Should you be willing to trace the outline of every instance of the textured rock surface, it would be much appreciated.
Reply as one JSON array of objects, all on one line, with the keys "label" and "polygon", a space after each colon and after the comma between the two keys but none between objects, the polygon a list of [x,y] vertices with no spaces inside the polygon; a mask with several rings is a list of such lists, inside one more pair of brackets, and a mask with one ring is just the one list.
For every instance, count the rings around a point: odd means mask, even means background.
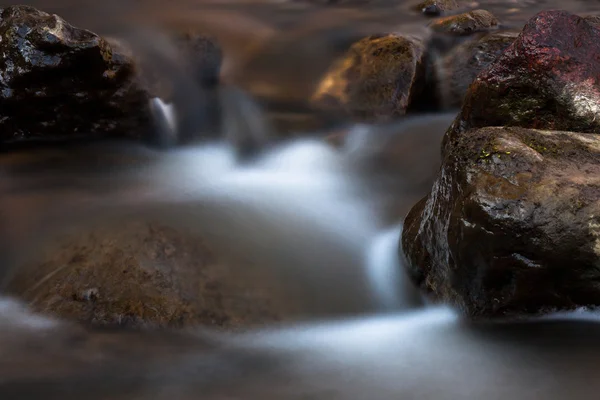
[{"label": "textured rock surface", "polygon": [[436,86],[439,91],[440,103],[443,108],[459,108],[470,85],[480,72],[486,68],[498,58],[509,45],[513,43],[519,32],[505,31],[485,34],[476,40],[467,42],[455,47],[447,54],[436,62]]},{"label": "textured rock surface", "polygon": [[322,80],[313,97],[312,101],[318,108],[342,113],[360,120],[386,120],[403,114],[423,88],[421,83],[424,73],[424,48],[422,42],[415,38],[391,34],[366,37],[352,45],[346,55],[335,62]]},{"label": "textured rock surface", "polygon": [[107,42],[93,33],[72,26],[56,15],[51,15],[27,6],[13,6],[2,9],[0,17],[0,54],[0,141],[7,142],[40,139],[49,140],[75,136],[111,135],[139,137],[141,128],[148,123],[147,94],[134,83],[135,72],[130,59],[123,54],[115,53]]},{"label": "textured rock surface", "polygon": [[169,327],[174,328],[199,324],[227,328],[239,328],[293,317],[298,314],[292,300],[281,292],[274,278],[250,268],[233,268],[221,261],[219,256],[203,242],[202,238],[162,225],[131,220],[117,226],[109,225],[92,230],[82,235],[64,237],[59,246],[51,246],[17,272],[7,285],[7,291],[26,301],[34,311],[100,326]]},{"label": "textured rock surface", "polygon": [[598,135],[497,127],[470,131],[461,136],[445,156],[440,174],[429,196],[414,206],[406,219],[402,242],[409,264],[409,273],[416,283],[435,298],[456,304],[471,317],[493,317],[537,313],[553,310],[600,305],[599,263],[600,259],[600,139]]},{"label": "textured rock surface", "polygon": [[477,77],[467,92],[461,112],[447,134],[445,140],[449,145],[461,134],[469,129],[488,126],[516,126],[539,129],[564,130],[580,132],[600,132],[600,80],[600,30],[582,18],[564,11],[546,11],[538,14],[529,21],[513,44],[490,66]]},{"label": "textured rock surface", "polygon": [[498,19],[492,14],[485,10],[474,10],[474,11],[442,18],[436,20],[429,25],[432,30],[439,33],[444,33],[456,35],[467,35],[483,31],[487,31],[498,26]]}]

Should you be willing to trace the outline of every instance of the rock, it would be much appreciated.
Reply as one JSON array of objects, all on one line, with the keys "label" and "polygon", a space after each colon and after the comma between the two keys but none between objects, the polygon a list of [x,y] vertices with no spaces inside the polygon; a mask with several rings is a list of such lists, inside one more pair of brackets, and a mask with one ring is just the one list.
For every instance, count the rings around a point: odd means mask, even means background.
[{"label": "rock", "polygon": [[599,263],[600,253],[600,135],[568,132],[532,130],[514,127],[490,127],[470,131],[460,136],[445,156],[440,174],[429,195],[415,206],[406,218],[402,243],[408,262],[408,271],[414,282],[437,299],[455,304],[470,317],[496,317],[543,313],[555,310],[571,310],[579,307],[600,305]]},{"label": "rock", "polygon": [[97,326],[124,326],[136,328],[162,327],[175,328],[198,325],[213,326],[225,328],[243,328],[298,316],[294,303],[276,283],[275,278],[246,265],[242,268],[235,268],[223,262],[217,253],[206,245],[200,237],[156,223],[128,220],[117,226],[109,225],[95,228],[82,234],[71,234],[45,249],[36,249],[39,253],[20,268],[13,277],[6,282],[6,292],[26,301],[35,311]]},{"label": "rock", "polygon": [[460,108],[464,97],[470,85],[480,72],[486,68],[498,58],[508,46],[514,42],[519,33],[510,31],[486,33],[477,40],[465,42],[455,47],[442,57],[436,61],[436,85],[438,89],[442,108]]},{"label": "rock", "polygon": [[107,42],[95,34],[72,26],[56,15],[51,15],[28,6],[11,6],[1,10],[0,19],[0,51],[2,55],[0,62],[0,140],[4,143],[36,139],[51,140],[83,136],[88,137],[100,135],[138,138],[149,121],[148,94],[135,83],[135,69],[130,58],[113,50]]},{"label": "rock", "polygon": [[334,63],[320,83],[312,98],[312,102],[317,108],[335,113],[340,113],[361,121],[374,121],[388,120],[406,113],[407,108],[419,97],[423,88],[422,82],[425,70],[424,59],[424,47],[422,41],[411,36],[388,34],[369,36],[353,44],[345,55]]},{"label": "rock", "polygon": [[519,36],[493,64],[479,74],[470,87],[465,97],[461,112],[446,134],[444,148],[448,147],[456,138],[469,129],[488,126],[518,126],[528,128],[600,133],[600,88],[599,84],[600,74],[600,30],[582,18],[564,11],[544,11],[530,19]]},{"label": "rock", "polygon": [[462,36],[465,35],[469,35],[478,32],[487,31],[498,26],[498,21],[496,17],[488,11],[480,9],[465,13],[446,17],[435,20],[428,26],[435,32]]},{"label": "rock", "polygon": [[421,12],[426,15],[431,16],[439,16],[443,14],[447,11],[451,11],[457,9],[459,6],[456,0],[425,0],[416,5],[415,8],[416,10]]}]

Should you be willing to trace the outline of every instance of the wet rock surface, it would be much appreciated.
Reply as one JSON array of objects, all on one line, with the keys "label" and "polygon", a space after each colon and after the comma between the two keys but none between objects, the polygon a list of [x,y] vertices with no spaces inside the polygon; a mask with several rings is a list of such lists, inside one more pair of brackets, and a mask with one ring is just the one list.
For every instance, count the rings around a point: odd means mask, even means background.
[{"label": "wet rock surface", "polygon": [[130,58],[113,50],[105,40],[91,32],[71,26],[61,18],[27,6],[11,6],[1,10],[0,27],[0,51],[2,55],[0,63],[0,139],[3,143],[38,139],[49,140],[95,135],[140,137],[142,128],[150,121],[147,106],[148,94],[135,83],[135,69]]},{"label": "wet rock surface", "polygon": [[414,282],[433,297],[457,305],[470,317],[499,317],[541,313],[554,310],[568,310],[583,306],[600,306],[600,286],[598,282],[600,216],[600,139],[597,135],[568,132],[531,130],[520,128],[489,127],[470,131],[461,136],[445,156],[440,174],[429,195],[414,206],[405,221],[402,244],[409,263],[409,272]]},{"label": "wet rock surface", "polygon": [[493,14],[488,11],[480,9],[461,14],[441,18],[432,22],[429,26],[435,32],[455,35],[460,36],[469,35],[477,32],[488,31],[497,27],[499,23],[498,19]]},{"label": "wet rock surface", "polygon": [[519,33],[512,31],[503,31],[484,34],[478,39],[460,44],[452,49],[440,59],[436,63],[435,69],[436,73],[436,86],[439,91],[439,95],[442,108],[460,108],[464,97],[470,85],[477,76],[500,56],[508,46],[514,42]]},{"label": "wet rock surface", "polygon": [[403,115],[423,90],[425,48],[421,40],[410,36],[387,34],[366,37],[352,45],[346,55],[335,62],[325,75],[312,98],[312,102],[316,108],[348,116],[355,120],[368,121],[382,121]]},{"label": "wet rock surface", "polygon": [[600,132],[600,119],[598,115],[600,108],[600,88],[598,80],[600,76],[600,30],[582,18],[564,11],[545,11],[538,14],[527,23],[519,36],[492,65],[479,74],[467,92],[461,112],[445,137],[446,148],[468,129],[489,126],[516,126],[539,129],[562,130],[581,132]]},{"label": "wet rock surface", "polygon": [[6,292],[24,300],[34,311],[96,326],[119,326],[131,328],[177,328],[200,325],[234,329],[292,318],[299,313],[293,300],[281,293],[273,277],[248,266],[234,268],[220,259],[218,253],[206,245],[200,237],[159,224],[132,220],[116,226],[110,225],[93,229],[80,235],[66,237],[55,245],[50,246],[16,272],[6,284]]}]

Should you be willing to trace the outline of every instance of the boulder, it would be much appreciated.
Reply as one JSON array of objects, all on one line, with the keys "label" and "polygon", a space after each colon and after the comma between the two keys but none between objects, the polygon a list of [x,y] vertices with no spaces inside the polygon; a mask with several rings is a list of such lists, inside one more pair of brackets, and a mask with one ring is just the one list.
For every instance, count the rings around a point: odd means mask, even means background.
[{"label": "boulder", "polygon": [[600,176],[600,135],[558,131],[534,130],[515,127],[489,127],[469,131],[457,137],[455,145],[446,152],[439,175],[428,196],[415,205],[406,218],[402,238],[402,246],[407,259],[408,273],[416,284],[435,299],[453,304],[472,318],[518,316],[600,305]]},{"label": "boulder", "polygon": [[450,16],[438,19],[432,22],[429,26],[434,32],[461,36],[468,35],[478,32],[487,31],[497,27],[499,23],[498,19],[491,13],[485,10],[480,9],[464,13]]},{"label": "boulder", "polygon": [[465,42],[453,48],[447,54],[435,61],[436,85],[438,89],[441,107],[445,109],[452,108],[460,108],[464,97],[470,85],[480,72],[486,68],[498,58],[510,44],[512,44],[518,35],[518,32],[510,31],[501,31],[484,34],[475,40]]},{"label": "boulder", "polygon": [[71,26],[58,16],[49,14],[28,6],[11,6],[1,10],[0,15],[0,103],[0,141],[4,143],[37,139],[51,140],[83,136],[106,135],[138,138],[141,134],[141,128],[149,123],[148,94],[135,83],[135,69],[130,58],[113,50],[106,41],[94,33]]},{"label": "boulder", "polygon": [[319,84],[312,98],[312,103],[318,109],[340,114],[362,121],[385,121],[405,114],[409,106],[420,96],[424,86],[422,82],[425,73],[424,46],[421,40],[409,35],[386,34],[369,36],[353,44],[345,55],[334,63]]},{"label": "boulder", "polygon": [[496,61],[478,75],[466,94],[461,112],[446,134],[444,148],[448,147],[463,133],[471,129],[488,126],[518,126],[527,128],[600,133],[600,82],[600,29],[581,17],[559,10],[541,12],[528,21],[521,33]]}]

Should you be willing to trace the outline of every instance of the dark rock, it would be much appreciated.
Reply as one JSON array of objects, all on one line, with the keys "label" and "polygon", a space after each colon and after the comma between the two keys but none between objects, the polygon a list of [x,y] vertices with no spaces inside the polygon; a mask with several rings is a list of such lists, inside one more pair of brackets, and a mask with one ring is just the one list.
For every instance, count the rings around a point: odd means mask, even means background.
[{"label": "dark rock", "polygon": [[448,54],[437,60],[435,68],[436,74],[436,85],[438,89],[442,108],[459,108],[470,85],[480,72],[493,63],[516,38],[519,33],[508,31],[488,33],[476,40],[463,43],[453,48]]},{"label": "dark rock", "polygon": [[444,148],[456,140],[458,136],[469,129],[488,126],[518,126],[528,128],[600,133],[600,85],[600,30],[582,18],[564,11],[544,11],[529,20],[521,33],[499,58],[475,79],[466,94],[461,112],[446,134]]},{"label": "dark rock", "polygon": [[49,140],[98,135],[122,136],[136,138],[141,135],[141,130],[149,121],[146,92],[135,83],[135,69],[130,58],[113,50],[105,40],[91,32],[73,27],[56,15],[51,15],[28,6],[11,6],[2,10],[0,17],[0,50],[3,55],[0,64],[0,142],[11,142],[38,139]]},{"label": "dark rock", "polygon": [[439,16],[448,11],[456,10],[459,6],[456,0],[425,0],[416,5],[415,9],[421,12],[426,15],[431,16]]},{"label": "dark rock", "polygon": [[334,63],[321,82],[312,98],[312,102],[317,108],[335,113],[340,113],[361,121],[386,120],[405,114],[407,109],[420,94],[423,89],[422,81],[424,77],[424,47],[422,41],[411,36],[389,34],[369,36],[353,44],[345,56]]},{"label": "dark rock", "polygon": [[484,31],[488,31],[493,28],[497,27],[499,22],[495,16],[486,10],[475,10],[470,12],[446,17],[435,20],[428,26],[435,32],[462,36]]},{"label": "dark rock", "polygon": [[460,136],[445,156],[440,174],[429,195],[415,206],[406,218],[401,242],[408,261],[408,271],[414,282],[437,299],[455,304],[470,317],[495,317],[542,313],[554,310],[570,310],[578,307],[600,305],[599,263],[600,259],[600,137],[594,134],[579,134],[570,132],[529,130],[522,128],[489,127],[470,131]]}]

